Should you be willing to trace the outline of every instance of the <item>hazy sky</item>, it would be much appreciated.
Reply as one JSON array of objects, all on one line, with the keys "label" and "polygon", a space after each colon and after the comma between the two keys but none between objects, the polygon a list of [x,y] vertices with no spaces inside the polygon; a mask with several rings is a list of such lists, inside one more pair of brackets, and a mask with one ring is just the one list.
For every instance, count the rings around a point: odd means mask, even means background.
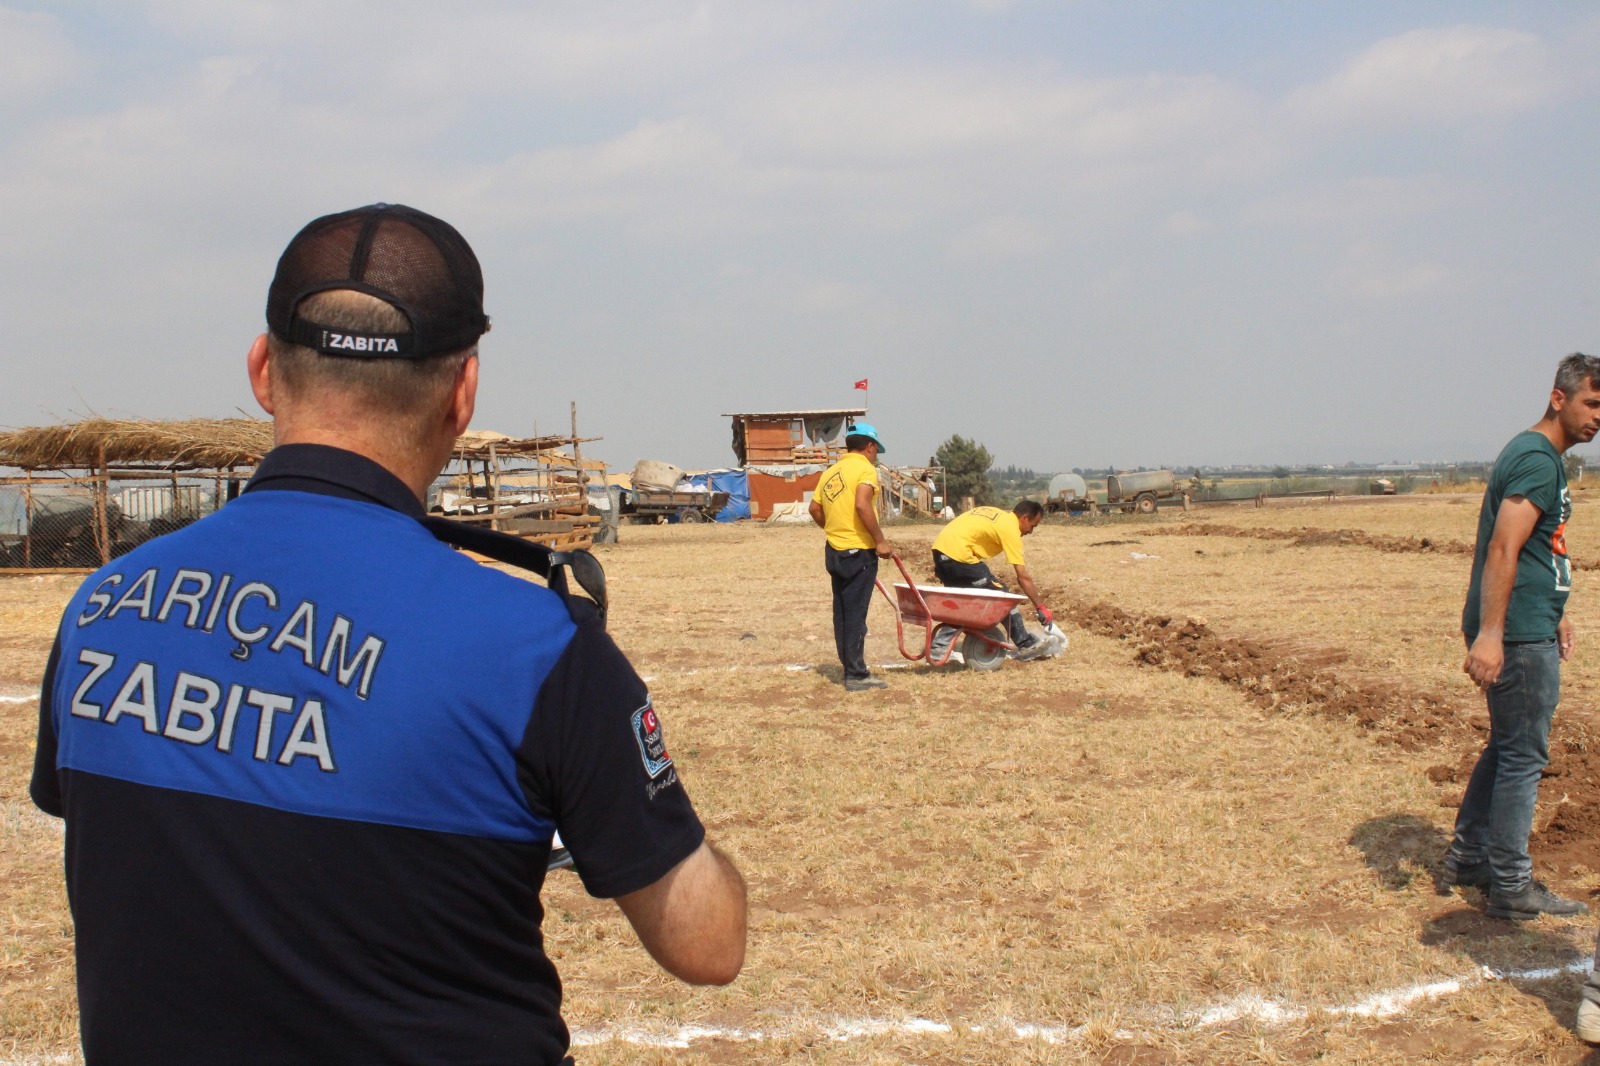
[{"label": "hazy sky", "polygon": [[477,426],[519,435],[565,430],[572,400],[595,452],[619,469],[651,457],[690,467],[730,465],[728,411],[854,406],[862,377],[891,461],[919,462],[953,432],[983,441],[1000,462],[1036,467],[1486,458],[1539,415],[1560,355],[1600,349],[1600,11],[1590,3],[964,2],[571,3],[300,0],[62,2],[0,5],[0,426],[38,425],[84,415],[179,418],[257,414],[242,368],[278,253],[300,225],[321,214],[379,200],[408,203],[453,221],[480,253],[494,330],[485,340]]}]

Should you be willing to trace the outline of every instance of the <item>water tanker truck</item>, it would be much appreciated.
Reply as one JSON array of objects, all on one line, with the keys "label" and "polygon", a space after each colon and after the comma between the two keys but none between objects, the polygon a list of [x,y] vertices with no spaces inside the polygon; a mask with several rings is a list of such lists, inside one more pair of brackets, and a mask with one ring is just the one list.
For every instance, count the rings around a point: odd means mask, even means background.
[{"label": "water tanker truck", "polygon": [[1156,513],[1160,502],[1182,502],[1183,496],[1170,469],[1149,471],[1125,472],[1108,476],[1106,481],[1107,511],[1112,509],[1143,514]]}]

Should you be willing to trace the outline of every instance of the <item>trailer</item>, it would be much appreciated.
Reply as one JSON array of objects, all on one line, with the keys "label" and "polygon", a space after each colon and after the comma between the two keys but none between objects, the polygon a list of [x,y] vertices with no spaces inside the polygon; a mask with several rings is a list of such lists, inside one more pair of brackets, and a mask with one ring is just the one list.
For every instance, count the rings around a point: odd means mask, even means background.
[{"label": "trailer", "polygon": [[728,505],[730,494],[725,491],[692,491],[636,489],[629,492],[621,507],[621,515],[632,517],[634,523],[660,523],[668,521],[675,515],[680,522],[712,522],[718,513]]},{"label": "trailer", "polygon": [[1106,500],[1104,511],[1108,513],[1115,509],[1125,513],[1154,514],[1162,503],[1183,504],[1188,496],[1179,489],[1173,470],[1163,469],[1151,471],[1123,472],[1108,476],[1106,483]]},{"label": "trailer", "polygon": [[1088,489],[1084,478],[1074,473],[1061,473],[1052,478],[1049,484],[1045,504],[1048,513],[1058,513],[1081,514],[1091,511],[1095,506],[1095,499]]}]

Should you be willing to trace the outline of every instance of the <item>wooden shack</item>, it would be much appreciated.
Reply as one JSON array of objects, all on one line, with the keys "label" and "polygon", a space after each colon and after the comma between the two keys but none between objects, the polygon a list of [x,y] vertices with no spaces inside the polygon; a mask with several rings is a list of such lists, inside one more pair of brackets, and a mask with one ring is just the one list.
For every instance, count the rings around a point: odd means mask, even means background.
[{"label": "wooden shack", "polygon": [[[856,421],[866,414],[865,408],[731,414],[734,453],[747,474],[752,518],[765,520],[808,502],[824,470],[846,452],[845,440]],[[937,467],[892,467],[885,464],[879,467],[882,490],[878,496],[879,508],[931,517],[938,515],[943,506],[943,471]]]},{"label": "wooden shack", "polygon": [[866,414],[865,408],[727,414],[734,430],[732,445],[738,464],[745,469],[748,478],[752,518],[759,520],[771,518],[777,509],[807,502],[823,470],[846,452],[844,439],[856,420]]},{"label": "wooden shack", "polygon": [[[0,466],[16,472],[0,478],[0,572],[79,572],[93,569],[143,542],[203,517],[235,498],[273,442],[272,423],[255,419],[156,421],[93,418],[73,423],[0,432]],[[589,514],[587,483],[604,480],[605,464],[582,455],[581,445],[599,438],[579,438],[574,435],[515,439],[501,434],[471,432],[462,436],[430,499],[431,508],[460,521],[481,523],[560,548],[589,547],[601,520]]]}]

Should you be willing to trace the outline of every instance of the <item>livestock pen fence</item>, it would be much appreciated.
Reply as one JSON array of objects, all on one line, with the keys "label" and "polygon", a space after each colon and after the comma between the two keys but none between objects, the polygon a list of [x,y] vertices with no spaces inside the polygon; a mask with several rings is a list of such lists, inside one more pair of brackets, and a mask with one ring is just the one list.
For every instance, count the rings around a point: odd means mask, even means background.
[{"label": "livestock pen fence", "polygon": [[154,537],[177,529],[215,511],[225,499],[237,494],[241,474],[234,472],[141,473],[119,470],[103,476],[48,475],[31,471],[1,471],[0,484],[0,568],[32,570],[94,568]]},{"label": "livestock pen fence", "polygon": [[[0,573],[95,569],[150,539],[180,528],[218,510],[239,493],[273,443],[272,424],[254,419],[196,420],[177,422],[89,419],[77,423],[0,432]],[[571,433],[518,439],[487,431],[469,431],[457,439],[449,463],[427,500],[429,510],[460,522],[478,524],[561,550],[590,546],[604,525],[591,506],[588,485],[605,483],[605,463],[582,454],[581,445],[599,438],[578,438],[574,404]]]}]

